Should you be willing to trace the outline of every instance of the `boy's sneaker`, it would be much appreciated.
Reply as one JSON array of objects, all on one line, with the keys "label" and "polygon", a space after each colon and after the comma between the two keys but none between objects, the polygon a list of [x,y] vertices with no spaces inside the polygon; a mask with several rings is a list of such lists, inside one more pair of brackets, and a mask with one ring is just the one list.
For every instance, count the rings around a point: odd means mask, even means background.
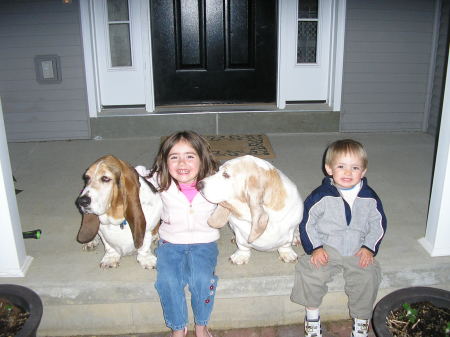
[{"label": "boy's sneaker", "polygon": [[353,329],[351,337],[368,337],[369,324],[369,320],[359,319],[357,318],[353,318]]},{"label": "boy's sneaker", "polygon": [[320,318],[318,320],[312,321],[308,321],[305,316],[304,326],[305,330],[305,337],[322,337],[322,331],[321,327]]}]

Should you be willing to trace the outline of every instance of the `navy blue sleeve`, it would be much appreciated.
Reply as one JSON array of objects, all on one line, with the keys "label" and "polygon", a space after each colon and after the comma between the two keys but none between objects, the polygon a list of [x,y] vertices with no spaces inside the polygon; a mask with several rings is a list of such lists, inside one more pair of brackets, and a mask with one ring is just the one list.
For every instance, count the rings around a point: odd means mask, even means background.
[{"label": "navy blue sleeve", "polygon": [[304,201],[304,208],[303,217],[301,222],[299,226],[300,237],[303,248],[306,254],[310,255],[316,249],[322,247],[317,231],[316,223],[317,221],[317,214],[313,214],[312,210],[318,203],[322,199],[322,195],[318,192],[319,188],[311,193]]},{"label": "navy blue sleeve", "polygon": [[372,244],[366,244],[362,246],[372,251],[375,257],[378,252],[381,242],[386,232],[387,226],[387,219],[383,207],[381,200],[373,189],[367,186],[367,188],[361,194],[362,197],[371,198],[376,201],[376,208],[374,211],[375,216],[374,217],[375,220],[368,224],[373,227],[371,228],[374,232],[378,232],[376,239],[370,242]]}]

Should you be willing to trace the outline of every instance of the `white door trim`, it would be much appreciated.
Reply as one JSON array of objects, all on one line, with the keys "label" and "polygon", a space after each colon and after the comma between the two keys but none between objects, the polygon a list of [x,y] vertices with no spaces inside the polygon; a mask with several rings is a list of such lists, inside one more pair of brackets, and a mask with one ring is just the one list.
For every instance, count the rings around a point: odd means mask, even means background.
[{"label": "white door trim", "polygon": [[[84,59],[85,60],[84,69],[86,78],[87,94],[89,117],[93,118],[98,117],[98,114],[101,110],[100,87],[99,76],[99,68],[97,60],[97,48],[94,24],[94,18],[95,14],[93,4],[93,0],[80,0],[80,9],[81,25]],[[131,19],[139,20],[141,31],[141,41],[143,64],[145,99],[145,107],[147,112],[153,112],[155,109],[153,83],[153,76],[151,54],[151,40],[150,27],[149,4],[149,0],[129,0],[139,2],[140,9],[137,17]]]},{"label": "white door trim", "polygon": [[332,38],[332,42],[331,51],[332,55],[331,57],[329,91],[329,104],[333,111],[341,111],[341,105],[342,92],[343,74],[344,56],[345,34],[346,10],[346,0],[336,0],[334,4],[334,10],[332,14],[333,18],[334,34],[334,38]]},{"label": "white door trim", "polygon": [[[333,111],[339,111],[341,106],[342,82],[345,30],[346,0],[329,0],[332,2],[331,25],[331,41],[329,59],[329,80],[326,101]],[[278,58],[277,83],[277,107],[281,109],[285,108],[287,99],[283,96],[286,90],[282,87],[287,85],[283,72],[289,62],[289,57],[286,57],[289,49],[295,41],[297,33],[289,27],[293,27],[293,20],[297,21],[297,14],[290,11],[283,10],[282,7],[287,5],[286,0],[278,2],[278,11],[279,15],[278,22]],[[291,98],[288,100],[296,100]]]},{"label": "white door trim", "polygon": [[89,117],[93,118],[97,117],[98,112],[101,110],[98,86],[98,77],[96,74],[96,68],[94,60],[96,59],[96,53],[95,42],[93,34],[94,31],[93,26],[93,17],[92,2],[89,0],[79,0],[80,8],[80,16],[83,48],[84,60],[84,69],[86,81],[87,98]]},{"label": "white door trim", "polygon": [[[93,27],[94,15],[92,8],[92,2],[96,0],[80,0],[80,7],[81,25],[86,79],[88,108],[90,117],[95,118],[101,110],[101,104],[99,94],[98,67],[96,63],[96,44],[95,35]],[[333,111],[339,111],[341,107],[342,81],[344,52],[346,8],[346,0],[333,0],[332,27],[332,42],[330,50],[330,77],[327,102]],[[142,35],[142,48],[144,63],[145,105],[147,113],[155,111],[153,76],[149,6],[149,0],[129,0],[132,1],[139,1],[141,7],[140,16]],[[285,108],[285,102],[283,99],[281,91],[282,85],[281,81],[280,70],[283,65],[282,48],[280,44],[281,38],[282,24],[286,23],[281,16],[281,11],[279,10],[278,27],[278,49],[277,82],[277,96],[276,101],[277,107],[281,109]],[[278,4],[279,8],[282,4],[282,0],[278,0]]]},{"label": "white door trim", "polygon": [[141,3],[141,12],[140,10],[141,16],[140,20],[141,24],[142,40],[143,63],[144,79],[145,101],[145,107],[147,112],[154,112],[155,110],[154,90],[153,81],[153,72],[151,39],[151,35],[150,14],[149,0],[139,0]]},{"label": "white door trim", "polygon": [[[138,0],[125,0],[127,14],[120,20],[109,20],[108,0],[96,0],[92,1],[94,13],[94,32],[96,40],[97,57],[94,61],[97,67],[97,73],[99,77],[100,98],[102,106],[145,105],[144,72],[143,59],[144,53],[142,49],[142,11],[141,7],[142,1]],[[112,40],[111,35],[114,28],[128,29],[128,41],[129,45],[124,44],[122,45],[125,58],[120,60],[114,60],[120,62],[113,65],[113,51],[119,51],[111,44]],[[126,55],[127,50],[130,54]]]}]

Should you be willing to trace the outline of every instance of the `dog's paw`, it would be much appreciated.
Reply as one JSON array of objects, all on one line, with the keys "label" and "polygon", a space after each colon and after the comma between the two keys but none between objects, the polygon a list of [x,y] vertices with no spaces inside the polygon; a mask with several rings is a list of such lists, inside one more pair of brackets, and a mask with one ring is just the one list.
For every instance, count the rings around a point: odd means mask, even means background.
[{"label": "dog's paw", "polygon": [[82,250],[85,251],[91,251],[96,250],[96,249],[100,242],[101,241],[99,235],[96,235],[93,240],[89,242],[82,245]]},{"label": "dog's paw", "polygon": [[145,269],[155,269],[156,267],[157,258],[154,255],[150,254],[148,255],[138,255],[137,258],[138,263]]},{"label": "dog's paw", "polygon": [[82,250],[85,251],[92,251],[96,250],[96,249],[98,245],[98,242],[97,244],[92,241],[88,243],[82,245]]},{"label": "dog's paw", "polygon": [[238,250],[230,256],[230,261],[234,264],[238,265],[247,264],[249,261],[251,254],[251,252],[249,251]]},{"label": "dog's paw", "polygon": [[120,263],[120,256],[104,256],[100,263],[100,268],[106,269],[109,268],[115,268],[119,267]]},{"label": "dog's paw", "polygon": [[298,258],[298,256],[293,249],[289,247],[290,248],[279,248],[278,250],[279,254],[279,258],[284,262],[287,263],[296,262]]}]

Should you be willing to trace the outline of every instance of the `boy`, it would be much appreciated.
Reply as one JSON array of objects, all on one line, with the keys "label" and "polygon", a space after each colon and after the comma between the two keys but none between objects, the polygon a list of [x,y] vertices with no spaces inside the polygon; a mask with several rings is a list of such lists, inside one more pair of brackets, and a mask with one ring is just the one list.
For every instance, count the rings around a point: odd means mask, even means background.
[{"label": "boy", "polygon": [[319,311],[319,307],[327,290],[327,285],[336,273],[342,271],[345,282],[345,291],[349,299],[348,304],[353,323],[352,337],[368,337],[368,327],[381,278],[381,272],[378,262],[374,259],[386,229],[386,220],[381,201],[376,194],[367,184],[367,180],[364,176],[367,170],[367,155],[363,147],[359,142],[349,139],[335,141],[327,149],[325,156],[325,168],[328,176],[323,179],[322,185],[315,189],[304,201],[304,215],[299,227],[302,245],[307,255],[303,255],[296,266],[295,281],[290,300],[306,307],[305,328],[305,337],[322,337]]}]

